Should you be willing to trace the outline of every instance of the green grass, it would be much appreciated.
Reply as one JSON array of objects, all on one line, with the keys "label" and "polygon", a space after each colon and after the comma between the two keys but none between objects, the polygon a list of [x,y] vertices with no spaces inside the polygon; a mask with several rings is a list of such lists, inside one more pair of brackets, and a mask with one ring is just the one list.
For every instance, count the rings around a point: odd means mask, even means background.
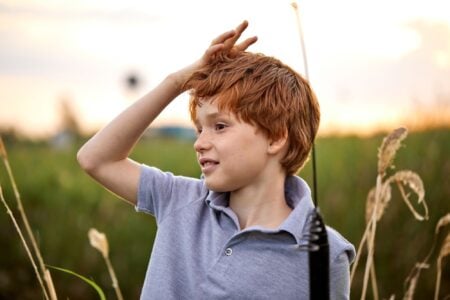
[{"label": "green grass", "polygon": [[[80,143],[70,149],[56,150],[43,143],[16,143],[7,143],[10,162],[31,224],[36,234],[46,263],[71,270],[93,280],[102,287],[108,299],[114,299],[115,295],[103,259],[99,253],[89,245],[87,234],[89,228],[94,227],[107,234],[111,250],[110,257],[116,271],[121,288],[126,299],[137,299],[142,285],[156,230],[154,220],[149,216],[135,212],[134,208],[106,191],[81,171],[77,164],[75,156]],[[410,133],[398,153],[395,163],[397,170],[410,169],[418,173],[423,179],[431,218],[426,222],[416,222],[398,195],[394,194],[386,214],[378,225],[375,258],[381,298],[387,298],[394,292],[398,300],[402,295],[403,281],[414,264],[425,256],[432,242],[434,227],[438,219],[450,210],[450,130],[436,130],[421,133]],[[368,138],[346,137],[334,137],[320,138],[317,143],[319,205],[327,224],[335,228],[357,246],[364,230],[365,199],[369,189],[375,185],[377,149],[381,143],[383,135]],[[40,289],[25,253],[11,222],[4,211],[0,215],[0,299],[39,299]],[[136,160],[178,174],[196,177],[200,175],[191,142],[166,139],[142,141],[131,156]],[[58,294],[61,299],[97,299],[96,293],[85,284],[64,274],[52,272]],[[434,294],[435,264],[433,259],[430,269],[423,272],[417,288],[417,300]],[[3,164],[0,168],[0,182],[7,200],[15,209],[15,202]],[[352,289],[352,298],[359,298],[362,268]],[[308,163],[299,174],[311,183],[311,167]],[[448,260],[443,274],[442,283],[449,282]],[[441,295],[450,294],[450,288],[442,284]]]}]

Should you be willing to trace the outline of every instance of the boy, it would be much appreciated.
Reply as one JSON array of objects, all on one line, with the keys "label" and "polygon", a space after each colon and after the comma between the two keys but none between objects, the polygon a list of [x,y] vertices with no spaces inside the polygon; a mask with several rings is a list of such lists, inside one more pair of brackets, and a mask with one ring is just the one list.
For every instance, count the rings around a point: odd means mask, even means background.
[{"label": "boy", "polygon": [[[248,25],[246,21],[236,28],[217,37],[199,60],[193,64],[170,75],[153,90],[127,109],[85,144],[78,153],[79,163],[90,175],[114,193],[135,205],[137,210],[149,213],[157,217],[158,231],[140,299],[309,299],[309,286],[308,253],[297,247],[306,242],[304,238],[306,217],[313,208],[309,188],[303,180],[294,175],[303,165],[311,148],[319,123],[319,110],[317,101],[307,82],[291,69],[277,60],[263,55],[244,51],[257,40],[254,36],[237,45],[237,40]],[[136,163],[127,158],[133,147],[147,127],[174,98],[188,89],[192,92],[190,111],[199,135],[194,145],[203,175],[201,179],[178,176]],[[354,255],[354,248],[334,230],[328,229],[330,249],[330,288],[332,299],[349,299],[349,265]]]}]

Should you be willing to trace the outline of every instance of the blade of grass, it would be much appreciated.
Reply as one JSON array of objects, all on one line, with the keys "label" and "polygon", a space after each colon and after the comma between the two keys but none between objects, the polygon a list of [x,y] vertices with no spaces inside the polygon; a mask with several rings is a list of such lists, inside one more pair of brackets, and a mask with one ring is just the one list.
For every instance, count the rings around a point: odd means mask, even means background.
[{"label": "blade of grass", "polygon": [[94,281],[87,278],[73,271],[66,269],[54,266],[48,265],[46,265],[47,267],[60,271],[70,274],[79,278],[86,282],[88,284],[96,290],[99,296],[100,300],[106,300],[106,298],[103,291]]}]

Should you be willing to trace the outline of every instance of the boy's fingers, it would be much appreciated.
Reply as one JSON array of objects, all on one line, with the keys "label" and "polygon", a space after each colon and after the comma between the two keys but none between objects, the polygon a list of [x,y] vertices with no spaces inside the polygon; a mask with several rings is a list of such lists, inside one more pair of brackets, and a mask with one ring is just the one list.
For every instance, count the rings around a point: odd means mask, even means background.
[{"label": "boy's fingers", "polygon": [[249,46],[253,44],[257,41],[257,37],[255,36],[250,38],[249,38],[245,40],[239,44],[235,46],[236,50],[239,51],[245,51]]},{"label": "boy's fingers", "polygon": [[224,49],[225,51],[229,51],[233,47],[236,42],[240,37],[243,31],[248,27],[248,23],[247,21],[243,21],[242,23],[237,26],[235,30],[235,34],[230,38],[225,41],[225,45]]},{"label": "boy's fingers", "polygon": [[236,33],[235,30],[231,30],[224,33],[223,33],[216,38],[211,42],[211,46],[218,44],[224,43],[224,42],[230,38]]},{"label": "boy's fingers", "polygon": [[257,37],[248,38],[239,44],[235,45],[237,41],[248,26],[248,21],[244,21],[234,29],[221,34],[212,41],[209,48],[204,52],[204,58],[208,59],[220,50],[229,55],[234,56],[233,53],[237,51],[242,51],[246,50],[249,46],[257,41]]},{"label": "boy's fingers", "polygon": [[204,56],[204,58],[208,59],[213,56],[216,52],[220,51],[223,47],[223,44],[216,44],[211,46],[205,51]]}]

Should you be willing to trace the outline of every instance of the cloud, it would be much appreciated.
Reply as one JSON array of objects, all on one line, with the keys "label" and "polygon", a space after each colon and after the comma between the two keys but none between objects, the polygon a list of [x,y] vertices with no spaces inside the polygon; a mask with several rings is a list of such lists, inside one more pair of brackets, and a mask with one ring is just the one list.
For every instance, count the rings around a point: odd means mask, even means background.
[{"label": "cloud", "polygon": [[450,26],[444,23],[436,23],[419,20],[409,22],[408,27],[412,30],[418,33],[421,39],[421,47],[406,56],[402,59],[406,62],[417,61],[425,63],[437,71],[436,69],[450,69]]},{"label": "cloud", "polygon": [[57,7],[46,5],[39,6],[27,5],[13,5],[0,3],[0,39],[2,43],[0,50],[0,74],[12,75],[60,77],[68,75],[72,76],[87,76],[85,69],[94,74],[96,70],[106,72],[115,68],[126,59],[122,59],[123,48],[144,35],[147,28],[157,28],[156,24],[161,18],[156,14],[151,14],[142,9],[134,8],[102,8],[77,6]]},{"label": "cloud", "polygon": [[[397,57],[391,58],[387,57],[367,57],[363,59],[359,58],[351,62],[351,56],[346,60],[336,62],[338,77],[332,78],[327,78],[327,82],[333,81],[337,85],[338,95],[342,95],[342,91],[345,91],[346,101],[355,102],[370,102],[382,105],[390,104],[396,107],[408,104],[413,99],[419,99],[426,102],[434,98],[438,92],[450,92],[447,82],[450,77],[450,65],[446,64],[450,50],[450,28],[448,24],[423,20],[416,20],[406,24],[405,29],[410,30],[418,36],[419,43],[415,48]],[[383,41],[381,37],[379,41],[383,47]],[[390,46],[386,43],[385,48]],[[336,76],[336,72],[331,75]]]},{"label": "cloud", "polygon": [[56,19],[62,21],[69,21],[78,20],[76,21],[90,20],[94,19],[109,22],[122,22],[126,23],[133,22],[153,22],[158,21],[162,18],[159,15],[147,12],[138,8],[128,7],[108,9],[102,8],[75,6],[68,6],[60,7],[45,5],[36,6],[30,5],[16,5],[0,3],[0,17],[4,16],[25,17],[47,19]]}]

